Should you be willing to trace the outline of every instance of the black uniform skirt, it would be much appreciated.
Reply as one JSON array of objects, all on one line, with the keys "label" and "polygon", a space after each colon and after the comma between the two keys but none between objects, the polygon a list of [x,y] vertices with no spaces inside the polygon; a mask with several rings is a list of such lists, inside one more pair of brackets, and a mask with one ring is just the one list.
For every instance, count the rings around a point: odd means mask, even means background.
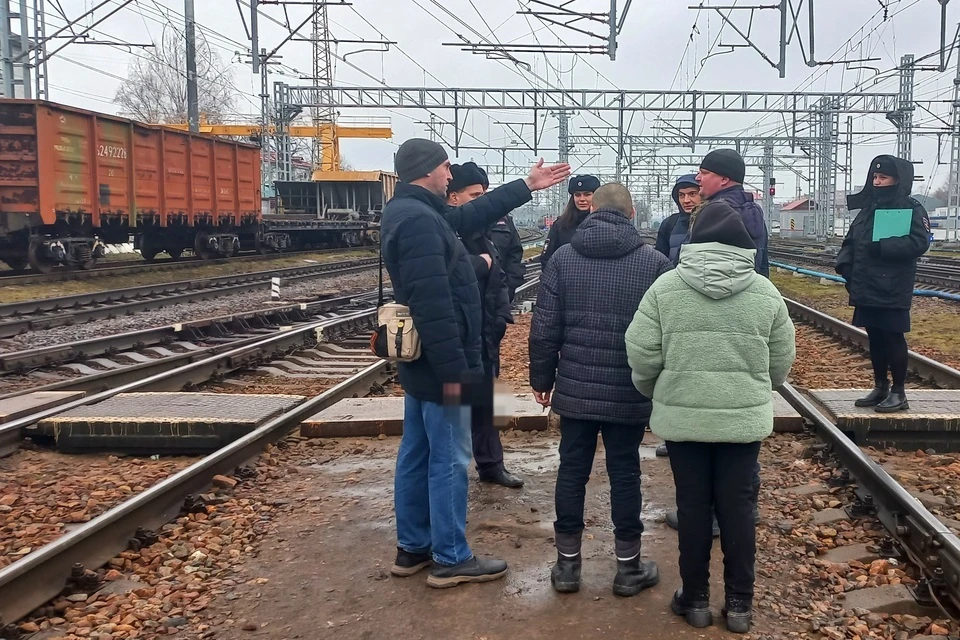
[{"label": "black uniform skirt", "polygon": [[854,310],[852,325],[869,329],[878,329],[884,331],[896,333],[906,333],[911,331],[910,309],[894,309],[879,307],[857,306]]}]

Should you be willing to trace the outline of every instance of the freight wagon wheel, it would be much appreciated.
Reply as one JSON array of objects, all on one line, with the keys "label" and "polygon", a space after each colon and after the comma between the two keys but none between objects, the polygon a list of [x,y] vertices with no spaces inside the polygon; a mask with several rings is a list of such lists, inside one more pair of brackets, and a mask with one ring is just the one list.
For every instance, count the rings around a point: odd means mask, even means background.
[{"label": "freight wagon wheel", "polygon": [[209,245],[209,235],[201,233],[196,236],[194,244],[194,253],[200,258],[204,260],[212,260],[218,257],[218,252]]},{"label": "freight wagon wheel", "polygon": [[27,259],[29,266],[34,270],[40,273],[50,273],[57,265],[42,255],[42,244],[36,240],[32,240],[29,245]]},{"label": "freight wagon wheel", "polygon": [[181,247],[176,249],[168,249],[167,252],[173,260],[179,260],[182,256],[183,250]]},{"label": "freight wagon wheel", "polygon": [[153,247],[147,246],[148,247],[143,247],[139,250],[144,261],[149,263],[154,261],[156,256],[159,251]]}]

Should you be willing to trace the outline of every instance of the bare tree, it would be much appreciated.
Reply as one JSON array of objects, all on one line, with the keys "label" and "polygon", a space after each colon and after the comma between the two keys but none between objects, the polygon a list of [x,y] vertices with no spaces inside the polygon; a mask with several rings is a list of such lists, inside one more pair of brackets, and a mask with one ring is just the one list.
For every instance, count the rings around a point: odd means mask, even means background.
[{"label": "bare tree", "polygon": [[944,201],[949,201],[949,184],[950,183],[946,182],[931,192],[930,194],[933,198]]},{"label": "bare tree", "polygon": [[[182,123],[187,121],[186,41],[185,35],[168,25],[164,29],[161,40],[147,57],[139,57],[131,63],[128,73],[128,79],[115,94],[115,101],[122,109],[122,114],[144,121],[154,123]],[[232,83],[232,71],[201,36],[196,44],[199,112],[209,123],[223,122],[234,106],[236,91]]]}]

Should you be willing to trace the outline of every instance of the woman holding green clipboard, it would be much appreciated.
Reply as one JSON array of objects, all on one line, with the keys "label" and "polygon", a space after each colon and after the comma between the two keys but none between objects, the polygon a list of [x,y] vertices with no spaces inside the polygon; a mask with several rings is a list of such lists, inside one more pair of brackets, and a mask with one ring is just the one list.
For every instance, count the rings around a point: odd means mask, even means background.
[{"label": "woman holding green clipboard", "polygon": [[[872,160],[865,187],[860,193],[848,196],[847,203],[849,211],[859,210],[837,256],[836,271],[845,279],[850,302],[854,309],[853,324],[865,328],[869,338],[869,348],[875,376],[875,387],[867,396],[856,401],[856,406],[873,407],[877,412],[890,413],[909,409],[904,387],[907,369],[908,351],[904,333],[910,332],[910,311],[913,295],[917,259],[929,249],[930,222],[927,213],[919,202],[910,197],[915,170],[909,161],[884,154]],[[888,370],[892,375],[892,387],[888,378]]]}]

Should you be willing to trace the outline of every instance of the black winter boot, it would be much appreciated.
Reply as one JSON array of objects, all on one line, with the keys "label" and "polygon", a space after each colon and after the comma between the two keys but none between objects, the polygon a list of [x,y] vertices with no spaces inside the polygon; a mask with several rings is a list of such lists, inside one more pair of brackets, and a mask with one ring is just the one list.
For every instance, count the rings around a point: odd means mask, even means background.
[{"label": "black winter boot", "polygon": [[615,595],[626,597],[634,596],[643,590],[656,585],[659,581],[659,572],[656,563],[651,560],[640,560],[640,541],[629,541],[615,540],[618,570],[612,588]]},{"label": "black winter boot", "polygon": [[551,582],[555,590],[561,593],[573,593],[579,591],[582,562],[581,549],[582,532],[574,534],[557,533],[555,537],[558,554],[558,561],[551,569]]},{"label": "black winter boot", "polygon": [[736,633],[746,634],[750,631],[752,620],[752,602],[749,600],[729,597],[721,614],[727,618],[727,630]]},{"label": "black winter boot", "polygon": [[713,622],[712,613],[709,606],[709,593],[700,593],[688,595],[684,593],[682,587],[675,592],[671,604],[671,609],[676,615],[683,616],[688,624],[695,628],[704,628],[710,626]]},{"label": "black winter boot", "polygon": [[574,593],[578,592],[580,588],[582,561],[582,556],[578,554],[577,556],[571,558],[558,553],[557,563],[551,569],[551,583],[554,589],[560,593]]},{"label": "black winter boot", "polygon": [[893,387],[889,394],[884,400],[874,407],[875,412],[882,413],[893,413],[909,409],[909,405],[905,393],[905,389],[901,388]]},{"label": "black winter boot", "polygon": [[877,406],[887,398],[889,393],[889,380],[885,380],[876,384],[875,388],[866,396],[855,401],[855,406],[860,407],[868,407]]}]

